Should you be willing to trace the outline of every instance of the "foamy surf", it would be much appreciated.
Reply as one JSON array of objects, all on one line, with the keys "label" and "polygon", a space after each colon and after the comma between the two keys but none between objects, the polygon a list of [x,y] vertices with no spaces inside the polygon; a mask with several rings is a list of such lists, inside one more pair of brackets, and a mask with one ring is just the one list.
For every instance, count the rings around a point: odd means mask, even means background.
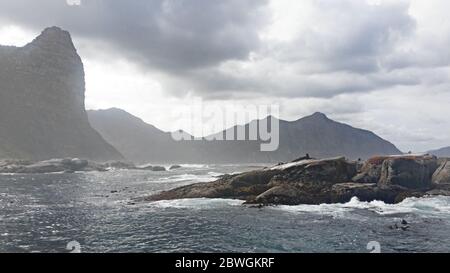
[{"label": "foamy surf", "polygon": [[322,214],[336,216],[344,216],[356,210],[366,210],[374,212],[380,215],[388,215],[412,213],[421,215],[442,217],[443,216],[450,216],[450,197],[445,197],[441,196],[439,197],[417,198],[409,198],[398,204],[387,204],[381,201],[363,202],[354,196],[348,203],[342,204],[331,204],[309,205],[285,206],[280,206],[272,207],[272,209],[276,209],[288,212],[297,213],[307,213]]},{"label": "foamy surf", "polygon": [[175,175],[161,178],[157,181],[160,182],[185,182],[189,181],[196,182],[208,182],[213,181],[218,177],[214,176],[218,173],[210,173],[206,175],[185,174]]},{"label": "foamy surf", "polygon": [[201,169],[206,169],[210,168],[210,166],[206,164],[180,164],[180,166],[184,168]]},{"label": "foamy surf", "polygon": [[159,201],[150,203],[150,206],[161,208],[167,208],[188,209],[212,209],[221,208],[229,206],[240,206],[245,202],[240,200],[224,199],[217,199],[199,198],[197,199],[187,199],[167,200]]}]

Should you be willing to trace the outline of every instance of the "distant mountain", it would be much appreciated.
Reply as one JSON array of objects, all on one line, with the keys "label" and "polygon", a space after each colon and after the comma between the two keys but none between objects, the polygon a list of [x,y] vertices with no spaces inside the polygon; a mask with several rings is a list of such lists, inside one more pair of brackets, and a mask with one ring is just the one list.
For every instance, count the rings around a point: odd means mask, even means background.
[{"label": "distant mountain", "polygon": [[174,141],[169,133],[164,132],[134,116],[120,109],[112,108],[113,109],[94,111],[87,111],[90,123],[105,139],[115,147],[128,159],[138,163],[157,162],[191,162],[191,156],[195,155],[195,150],[189,145],[182,145],[182,143]]},{"label": "distant mountain", "polygon": [[84,104],[85,94],[85,85],[83,64],[74,46],[69,33],[56,27],[46,29],[32,42],[21,48],[0,46],[0,158],[46,159],[59,157],[79,157],[96,160],[122,159],[120,153],[103,139],[89,124]]},{"label": "distant mountain", "polygon": [[[247,141],[205,141],[174,141],[169,133],[164,132],[122,110],[116,109],[108,110],[88,111],[89,118],[93,127],[101,133],[106,140],[112,144],[128,159],[138,162],[159,162],[212,163],[264,163],[286,161],[295,159],[308,153],[313,157],[322,158],[343,155],[353,159],[370,157],[376,155],[383,155],[400,154],[401,152],[392,144],[369,131],[355,128],[332,120],[322,113],[316,113],[310,116],[292,122],[279,120],[280,132],[280,144],[278,150],[271,152],[260,152],[261,140]],[[236,132],[240,128],[249,136],[249,129],[253,126],[259,126],[273,117],[269,117],[263,120],[253,121],[248,124],[234,127],[212,136],[218,136]]]},{"label": "distant mountain", "polygon": [[444,147],[446,148],[442,148],[437,150],[430,151],[427,153],[434,155],[438,157],[450,157],[450,147]]}]

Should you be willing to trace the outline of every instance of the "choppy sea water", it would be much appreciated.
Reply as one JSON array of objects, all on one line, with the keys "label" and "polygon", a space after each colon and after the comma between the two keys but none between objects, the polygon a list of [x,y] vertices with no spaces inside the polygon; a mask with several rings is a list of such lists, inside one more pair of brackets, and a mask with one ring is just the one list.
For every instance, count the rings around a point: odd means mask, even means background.
[{"label": "choppy sea water", "polygon": [[[424,199],[408,199],[398,205],[389,205],[377,201],[369,203],[361,202],[355,199],[346,204],[307,206],[278,206],[259,209],[245,206],[239,200],[201,199],[165,201],[150,203],[132,203],[133,199],[183,185],[214,180],[218,175],[243,171],[256,168],[252,166],[185,165],[183,168],[168,172],[122,171],[64,174],[22,175],[0,175],[0,252],[69,252],[66,248],[69,242],[75,241],[80,244],[82,252],[307,252],[369,252],[366,245],[372,241],[378,242],[382,252],[450,252],[450,197],[440,197]],[[401,220],[406,220],[408,227],[403,230]]]}]

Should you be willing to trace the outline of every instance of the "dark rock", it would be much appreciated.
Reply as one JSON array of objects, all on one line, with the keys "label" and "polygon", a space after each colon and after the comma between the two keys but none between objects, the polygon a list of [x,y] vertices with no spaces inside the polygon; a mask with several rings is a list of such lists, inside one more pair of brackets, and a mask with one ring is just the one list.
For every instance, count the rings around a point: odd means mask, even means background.
[{"label": "dark rock", "polygon": [[166,171],[166,168],[162,166],[153,166],[151,170],[156,172],[161,171]]},{"label": "dark rock", "polygon": [[352,197],[358,197],[359,200],[364,201],[371,201],[377,198],[377,191],[376,184],[372,184],[350,183],[342,183],[333,185],[332,190],[332,201],[335,203],[344,203],[350,201]]},{"label": "dark rock", "polygon": [[359,171],[359,173],[351,180],[358,183],[378,183],[379,180],[381,176],[382,166],[383,162],[390,157],[374,157],[370,159],[369,159],[366,163],[365,162]]},{"label": "dark rock", "polygon": [[434,189],[426,192],[425,195],[430,196],[450,196],[450,187],[448,188]]},{"label": "dark rock", "polygon": [[318,203],[318,200],[323,201],[329,201],[329,194],[324,194],[322,190],[325,187],[330,189],[333,184],[346,182],[353,177],[356,172],[355,165],[346,161],[343,157],[334,159],[316,160],[307,160],[279,165],[271,168],[267,168],[248,172],[237,175],[231,175],[223,177],[215,182],[194,184],[161,193],[147,198],[146,200],[151,201],[188,198],[232,198],[245,200],[249,203],[297,204],[306,203]]},{"label": "dark rock", "polygon": [[344,183],[350,181],[352,177],[356,174],[356,163],[346,161],[344,157],[319,160],[305,160],[297,162],[293,162],[271,168],[268,170],[277,170],[281,172],[271,181],[271,185],[274,186],[285,183],[312,183],[332,185],[339,183]]},{"label": "dark rock", "polygon": [[130,162],[116,161],[109,161],[102,165],[106,168],[113,169],[130,169],[130,170],[138,168],[134,165],[134,164]]},{"label": "dark rock", "polygon": [[400,203],[404,201],[405,199],[410,198],[420,198],[425,196],[426,194],[425,192],[415,191],[411,191],[407,189],[402,190],[404,191],[399,191],[393,202],[394,203]]},{"label": "dark rock", "polygon": [[[362,201],[380,200],[389,203],[398,203],[409,197],[422,197],[433,192],[429,191],[431,176],[435,169],[436,158],[428,156],[416,156],[410,155],[392,157],[376,158],[365,164],[366,168],[364,171],[367,179],[363,183],[349,182],[356,175],[357,163],[348,161],[343,158],[338,158],[319,160],[302,160],[235,175],[222,176],[219,180],[208,183],[200,183],[186,186],[167,191],[145,198],[146,201],[152,201],[191,198],[229,198],[245,200],[247,204],[267,205],[278,204],[290,205],[305,204],[340,203],[348,202],[353,196]],[[436,194],[450,195],[450,185],[447,189],[434,189]],[[379,172],[381,176],[380,181],[375,180]],[[374,183],[366,183],[370,181],[375,181]],[[382,166],[381,170],[377,169]]]},{"label": "dark rock", "polygon": [[438,167],[437,162],[437,157],[426,155],[424,156],[406,156],[392,157],[384,160],[382,167],[381,176],[378,185],[381,187],[388,187],[392,185],[402,186],[403,187],[414,190],[430,189],[433,174]]},{"label": "dark rock", "polygon": [[43,161],[33,163],[28,161],[3,161],[0,164],[0,173],[26,173],[30,174],[41,173],[54,173],[58,172],[65,173],[72,173],[80,171],[86,172],[87,171],[105,171],[101,164],[99,164],[85,160],[76,158],[74,159],[66,158],[64,159],[54,159]]},{"label": "dark rock", "polygon": [[154,166],[149,165],[145,166],[137,167],[136,169],[140,170],[153,171],[166,171],[166,168],[161,166]]},{"label": "dark rock", "polygon": [[172,170],[182,168],[182,166],[178,165],[173,165],[171,166],[170,166],[169,170]]},{"label": "dark rock", "polygon": [[308,202],[304,200],[308,197],[303,195],[306,194],[298,188],[293,186],[288,185],[284,185],[278,186],[273,187],[261,194],[254,199],[246,203],[267,204],[281,204],[294,205],[300,203],[302,199],[304,204]]}]

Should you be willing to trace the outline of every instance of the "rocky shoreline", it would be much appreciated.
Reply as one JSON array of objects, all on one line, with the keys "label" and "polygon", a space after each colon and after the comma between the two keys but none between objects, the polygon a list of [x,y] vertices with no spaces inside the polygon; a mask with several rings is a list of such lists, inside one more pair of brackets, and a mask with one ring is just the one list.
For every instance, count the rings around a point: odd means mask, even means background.
[{"label": "rocky shoreline", "polygon": [[[143,166],[136,166],[135,164],[128,162],[114,161],[103,163],[99,163],[82,159],[72,158],[66,158],[64,159],[54,159],[36,162],[24,160],[0,160],[0,174],[32,174],[55,173],[62,173],[85,172],[97,171],[104,172],[117,169],[126,170],[160,171],[167,171],[166,167],[149,165]],[[168,169],[171,170],[182,167],[178,165],[174,165]]]},{"label": "rocky shoreline", "polygon": [[450,164],[449,159],[441,159],[428,155],[401,155],[398,156],[374,157],[363,163],[347,160],[343,157],[317,160],[313,159],[305,159],[235,175],[225,175],[215,182],[199,183],[178,188],[144,198],[145,201],[153,201],[194,198],[217,198],[238,199],[246,201],[246,204],[275,205],[321,204],[326,203],[345,203],[356,197],[363,201],[379,200],[391,204],[398,203],[409,197],[420,197],[436,195],[443,195],[450,196]]}]

